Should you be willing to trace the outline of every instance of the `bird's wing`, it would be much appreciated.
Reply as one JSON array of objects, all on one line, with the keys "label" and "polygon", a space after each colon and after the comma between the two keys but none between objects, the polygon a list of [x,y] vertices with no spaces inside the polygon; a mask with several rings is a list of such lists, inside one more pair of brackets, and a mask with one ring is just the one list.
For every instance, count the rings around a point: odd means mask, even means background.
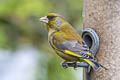
[{"label": "bird's wing", "polygon": [[77,57],[81,58],[79,57],[86,58],[93,58],[91,55],[91,53],[89,53],[89,48],[86,46],[79,45],[81,44],[76,41],[66,41],[68,42],[64,42],[56,46],[57,48],[63,51],[65,52],[63,53],[73,56]]}]

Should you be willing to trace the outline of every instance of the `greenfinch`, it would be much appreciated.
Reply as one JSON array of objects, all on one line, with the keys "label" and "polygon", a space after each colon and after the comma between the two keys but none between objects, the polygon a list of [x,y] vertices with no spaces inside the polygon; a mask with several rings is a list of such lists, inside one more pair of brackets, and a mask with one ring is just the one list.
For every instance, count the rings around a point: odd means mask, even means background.
[{"label": "greenfinch", "polygon": [[47,28],[48,34],[48,40],[51,46],[59,56],[65,60],[63,63],[69,62],[73,62],[75,63],[75,67],[77,66],[76,62],[85,62],[89,64],[94,70],[98,70],[100,67],[104,67],[101,64],[97,63],[97,62],[94,56],[91,54],[89,49],[85,42],[84,42],[82,38],[75,30],[61,15],[54,13],[50,13],[48,14],[47,15],[47,16],[40,18],[40,21],[45,23]]}]

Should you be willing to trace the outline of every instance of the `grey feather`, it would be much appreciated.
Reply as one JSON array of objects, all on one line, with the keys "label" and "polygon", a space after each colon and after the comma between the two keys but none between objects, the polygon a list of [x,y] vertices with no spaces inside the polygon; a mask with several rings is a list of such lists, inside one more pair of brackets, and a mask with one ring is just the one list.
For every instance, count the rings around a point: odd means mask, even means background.
[{"label": "grey feather", "polygon": [[66,41],[68,42],[64,42],[56,46],[58,48],[62,50],[68,50],[73,52],[81,56],[83,56],[83,58],[85,58],[94,59],[94,58],[91,54],[91,56],[88,55],[89,49],[87,46],[84,46],[79,43],[80,42],[74,41]]}]

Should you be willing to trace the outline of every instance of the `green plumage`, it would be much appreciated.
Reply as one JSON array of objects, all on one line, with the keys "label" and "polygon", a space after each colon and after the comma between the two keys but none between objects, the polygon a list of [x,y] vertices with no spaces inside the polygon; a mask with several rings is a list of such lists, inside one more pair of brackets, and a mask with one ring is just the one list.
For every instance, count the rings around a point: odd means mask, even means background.
[{"label": "green plumage", "polygon": [[[41,21],[46,23],[47,28],[48,32],[48,40],[51,46],[55,51],[58,55],[66,61],[70,61],[74,62],[81,61],[87,62],[89,65],[93,67],[93,69],[97,70],[100,66],[102,67],[104,66],[102,66],[96,62],[96,59],[91,55],[93,54],[89,53],[89,49],[86,44],[81,37],[75,30],[63,17],[59,15],[54,13],[51,13],[46,16],[44,17],[46,18],[42,18]],[[44,21],[47,20],[49,21]]]}]

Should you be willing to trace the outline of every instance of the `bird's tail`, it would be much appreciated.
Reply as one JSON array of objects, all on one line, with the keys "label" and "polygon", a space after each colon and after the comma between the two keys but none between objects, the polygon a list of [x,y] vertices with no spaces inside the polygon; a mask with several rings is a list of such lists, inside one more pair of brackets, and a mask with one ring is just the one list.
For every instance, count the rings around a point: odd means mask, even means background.
[{"label": "bird's tail", "polygon": [[86,62],[96,71],[100,68],[102,67],[103,68],[106,70],[108,70],[108,69],[95,61],[91,61],[90,59],[84,59],[85,63]]}]

